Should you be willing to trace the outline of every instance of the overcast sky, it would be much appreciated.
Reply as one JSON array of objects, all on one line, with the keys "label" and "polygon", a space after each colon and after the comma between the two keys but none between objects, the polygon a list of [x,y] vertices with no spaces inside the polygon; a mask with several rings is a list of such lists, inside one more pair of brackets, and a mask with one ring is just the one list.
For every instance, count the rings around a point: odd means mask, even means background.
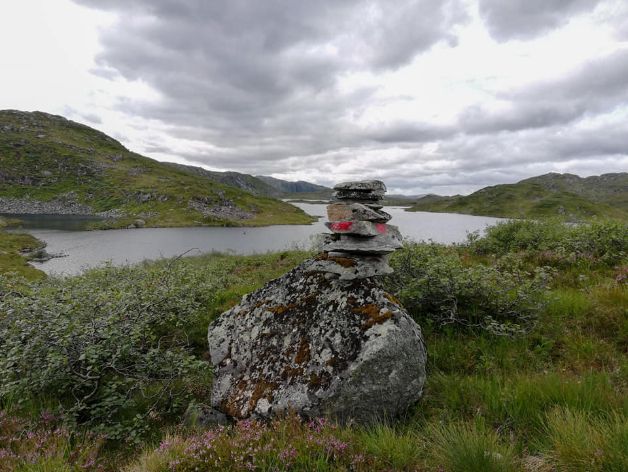
[{"label": "overcast sky", "polygon": [[344,179],[382,178],[392,192],[453,194],[470,192],[488,185],[511,182],[552,171],[591,175],[628,170],[628,1],[622,0],[36,0],[3,1],[0,7],[0,108],[48,111],[79,121],[109,133],[132,150],[157,159],[200,165],[213,170],[231,170],[330,185]]}]

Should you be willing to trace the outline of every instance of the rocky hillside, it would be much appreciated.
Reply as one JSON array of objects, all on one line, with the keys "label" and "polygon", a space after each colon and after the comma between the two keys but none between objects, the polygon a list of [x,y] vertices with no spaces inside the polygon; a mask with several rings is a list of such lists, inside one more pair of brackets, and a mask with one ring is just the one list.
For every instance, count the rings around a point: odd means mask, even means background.
[{"label": "rocky hillside", "polygon": [[39,112],[25,112],[6,110],[0,112],[0,213],[92,214],[107,217],[106,227],[123,227],[133,223],[149,226],[176,226],[231,225],[244,226],[309,223],[313,220],[299,209],[274,199],[253,194],[217,181],[200,172],[196,173],[153,160],[129,151],[117,141],[101,132],[62,117]]},{"label": "rocky hillside", "polygon": [[191,174],[202,176],[215,182],[234,187],[239,188],[254,195],[278,198],[285,196],[283,192],[265,182],[261,179],[248,174],[230,171],[224,172],[212,171],[199,167],[173,163],[167,164]]},{"label": "rocky hillside", "polygon": [[594,217],[607,217],[628,219],[628,173],[612,173],[584,178],[571,174],[551,173],[523,180],[515,184],[498,185],[484,188],[467,196],[442,197],[431,194],[420,199],[409,211],[422,211],[449,212],[501,217],[565,217],[571,220],[578,220]]}]

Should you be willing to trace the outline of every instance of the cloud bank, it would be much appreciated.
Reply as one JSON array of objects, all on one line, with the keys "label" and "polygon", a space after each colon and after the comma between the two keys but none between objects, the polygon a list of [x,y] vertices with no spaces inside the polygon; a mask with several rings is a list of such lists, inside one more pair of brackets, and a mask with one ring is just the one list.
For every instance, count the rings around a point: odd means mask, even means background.
[{"label": "cloud bank", "polygon": [[145,97],[124,96],[112,105],[118,112],[133,118],[145,135],[143,151],[161,159],[172,157],[218,170],[232,170],[328,184],[348,178],[383,177],[394,191],[410,193],[464,193],[489,184],[508,182],[549,171],[569,171],[584,174],[628,170],[628,63],[627,10],[619,0],[512,0],[398,0],[323,0],[319,1],[171,0],[74,0],[80,6],[110,12],[117,19],[99,34],[100,49],[92,73],[102,78],[143,84],[154,93]]}]

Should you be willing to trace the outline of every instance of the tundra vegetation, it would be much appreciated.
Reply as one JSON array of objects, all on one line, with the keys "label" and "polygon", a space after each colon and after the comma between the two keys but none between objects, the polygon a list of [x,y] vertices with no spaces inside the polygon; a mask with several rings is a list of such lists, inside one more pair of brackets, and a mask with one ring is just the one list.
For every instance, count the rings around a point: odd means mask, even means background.
[{"label": "tundra vegetation", "polygon": [[[194,420],[199,405],[206,401],[211,385],[205,338],[207,325],[215,316],[237,303],[240,297],[284,273],[312,254],[289,252],[244,257],[213,254],[200,257],[157,261],[130,267],[104,267],[70,278],[39,278],[18,270],[0,275],[0,470],[124,470],[128,471],[281,470],[613,471],[628,471],[628,224],[609,221],[572,226],[557,222],[514,221],[494,226],[483,236],[471,235],[465,244],[449,247],[431,243],[410,243],[391,259],[396,272],[384,281],[390,293],[401,301],[424,330],[429,354],[429,372],[424,397],[402,418],[391,418],[369,428],[317,419],[303,420],[291,416],[268,423],[245,421],[204,431]],[[2,247],[13,237],[2,234]]]}]

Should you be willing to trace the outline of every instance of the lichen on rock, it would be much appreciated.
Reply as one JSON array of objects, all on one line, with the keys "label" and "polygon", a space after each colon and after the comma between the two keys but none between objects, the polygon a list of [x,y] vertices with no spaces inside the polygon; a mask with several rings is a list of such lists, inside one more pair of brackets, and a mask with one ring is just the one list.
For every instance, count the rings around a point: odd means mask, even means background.
[{"label": "lichen on rock", "polygon": [[399,304],[372,278],[344,281],[332,275],[316,270],[316,261],[308,260],[300,266],[257,291],[245,296],[240,304],[223,314],[209,326],[210,357],[215,371],[212,406],[234,418],[262,417],[267,418],[292,411],[307,417],[328,416],[344,421],[367,423],[380,418],[394,416],[404,411],[419,399],[425,379],[426,353],[420,329]]}]

